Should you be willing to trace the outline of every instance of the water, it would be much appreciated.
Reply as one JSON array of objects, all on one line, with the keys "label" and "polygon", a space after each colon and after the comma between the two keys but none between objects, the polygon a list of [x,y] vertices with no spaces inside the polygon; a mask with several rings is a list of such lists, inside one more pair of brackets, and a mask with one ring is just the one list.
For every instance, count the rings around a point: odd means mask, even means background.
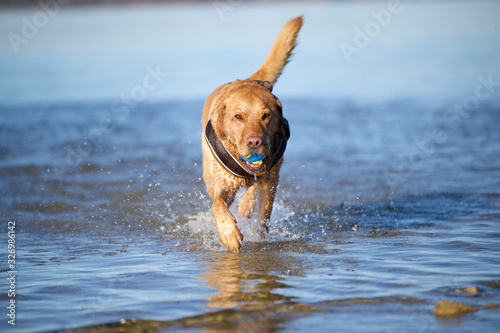
[{"label": "water", "polygon": [[[212,5],[85,9],[65,8],[15,55],[6,43],[1,49],[0,157],[1,281],[2,330],[17,332],[77,331],[112,332],[123,328],[132,331],[331,331],[498,331],[499,308],[485,309],[484,304],[500,304],[500,131],[500,88],[483,82],[500,80],[498,29],[498,5],[494,2],[406,3],[394,21],[347,65],[337,43],[353,39],[353,26],[363,26],[370,18],[370,11],[386,8],[386,3],[355,4],[296,4],[288,7],[240,4],[220,18]],[[256,219],[238,219],[245,240],[240,254],[228,253],[218,241],[201,175],[200,119],[204,98],[219,84],[253,72],[269,45],[254,35],[264,32],[269,42],[275,37],[261,25],[242,42],[234,32],[238,22],[264,11],[263,17],[307,14],[299,49],[275,88],[292,129],[267,240],[258,238]],[[16,328],[7,323],[8,288],[7,243],[8,221],[16,221]],[[456,318],[436,318],[432,309],[442,298],[474,306],[479,311]],[[4,10],[0,23],[4,32],[19,29],[20,18],[33,13],[26,10]],[[194,45],[190,35],[202,26],[215,35]],[[146,90],[143,78],[157,71],[158,88]],[[179,34],[151,35],[159,27],[175,29]],[[432,12],[427,25],[414,30],[423,14]],[[476,285],[480,291],[470,295],[457,289]],[[454,51],[430,48],[437,40]],[[417,45],[433,55],[421,60]],[[439,37],[426,30],[439,25]],[[451,27],[442,23],[467,18]],[[456,103],[466,111],[450,112]],[[89,31],[79,29],[90,21]],[[283,23],[273,22],[275,31]]]}]

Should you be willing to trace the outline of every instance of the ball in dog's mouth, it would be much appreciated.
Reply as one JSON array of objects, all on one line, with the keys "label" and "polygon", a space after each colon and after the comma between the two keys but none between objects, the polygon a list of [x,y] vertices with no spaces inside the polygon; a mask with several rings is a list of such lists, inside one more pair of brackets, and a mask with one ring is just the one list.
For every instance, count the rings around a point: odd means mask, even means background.
[{"label": "ball in dog's mouth", "polygon": [[263,167],[265,165],[261,162],[257,164],[253,163],[245,162],[245,166],[250,170],[254,172],[260,171]]},{"label": "ball in dog's mouth", "polygon": [[266,157],[254,152],[254,153],[244,157],[245,156],[240,156],[241,160],[245,161],[245,166],[250,170],[256,172],[260,170],[264,165],[263,161],[264,161]]}]

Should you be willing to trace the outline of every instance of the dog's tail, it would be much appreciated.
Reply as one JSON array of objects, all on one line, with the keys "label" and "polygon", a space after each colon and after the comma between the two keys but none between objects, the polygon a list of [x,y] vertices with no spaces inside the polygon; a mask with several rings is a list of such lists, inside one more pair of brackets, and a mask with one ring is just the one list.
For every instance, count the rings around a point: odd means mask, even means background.
[{"label": "dog's tail", "polygon": [[273,44],[271,49],[266,58],[257,71],[248,78],[251,80],[257,80],[268,81],[274,84],[277,80],[285,66],[288,62],[296,43],[297,34],[302,26],[303,21],[303,17],[300,16],[289,21],[284,25]]}]

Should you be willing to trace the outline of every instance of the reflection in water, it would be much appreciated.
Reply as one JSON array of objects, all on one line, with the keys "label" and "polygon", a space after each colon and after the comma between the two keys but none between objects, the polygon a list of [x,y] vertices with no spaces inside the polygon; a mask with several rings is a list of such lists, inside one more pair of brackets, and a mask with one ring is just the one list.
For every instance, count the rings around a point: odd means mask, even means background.
[{"label": "reflection in water", "polygon": [[203,332],[230,332],[241,331],[276,332],[287,328],[291,321],[301,317],[310,317],[319,320],[339,319],[344,312],[350,316],[353,308],[358,312],[374,314],[378,311],[386,311],[388,305],[382,306],[380,304],[394,304],[393,306],[405,309],[401,312],[406,319],[409,313],[415,313],[428,308],[428,303],[423,299],[405,296],[394,296],[367,298],[349,298],[337,300],[325,300],[315,303],[298,302],[294,297],[284,295],[283,288],[295,288],[284,283],[284,278],[274,274],[277,272],[287,272],[292,276],[296,275],[304,276],[303,268],[309,265],[299,256],[295,256],[284,249],[292,243],[296,246],[301,242],[273,242],[274,243],[246,243],[246,254],[216,253],[209,255],[207,268],[198,277],[217,292],[205,298],[208,303],[207,313],[166,321],[131,319],[123,319],[118,322],[72,329],[64,332],[87,332],[103,333],[123,331],[130,332],[167,332],[188,329]]},{"label": "reflection in water", "polygon": [[283,278],[273,274],[277,270],[291,272],[297,265],[296,258],[280,253],[278,248],[269,244],[246,244],[253,249],[244,255],[231,253],[218,253],[208,260],[211,264],[202,274],[200,278],[206,281],[207,285],[216,290],[216,293],[206,298],[208,302],[208,311],[218,314],[219,319],[217,324],[202,328],[204,332],[242,330],[259,330],[267,332],[274,332],[284,323],[294,319],[302,311],[301,304],[289,302],[296,298],[283,295],[278,290],[292,287],[284,283]]},{"label": "reflection in water", "polygon": [[[268,252],[260,251],[256,253],[251,251],[256,254],[243,256],[230,253],[217,254],[214,258],[209,260],[213,264],[199,277],[206,281],[207,285],[216,290],[217,293],[206,298],[209,308],[222,308],[226,309],[238,307],[245,310],[257,309],[271,306],[281,301],[291,301],[295,297],[284,296],[277,292],[276,289],[289,288],[291,287],[282,282],[283,278],[268,273],[279,266],[287,265],[292,265],[292,261],[290,257],[284,258],[281,256],[271,256]],[[285,272],[291,270],[285,268]]]}]

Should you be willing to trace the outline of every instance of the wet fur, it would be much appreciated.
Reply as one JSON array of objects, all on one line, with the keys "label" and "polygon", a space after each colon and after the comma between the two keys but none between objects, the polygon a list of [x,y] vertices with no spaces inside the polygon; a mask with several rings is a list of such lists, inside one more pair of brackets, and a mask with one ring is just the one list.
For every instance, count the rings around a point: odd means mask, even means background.
[{"label": "wet fur", "polygon": [[[224,145],[235,158],[256,152],[270,159],[271,152],[275,149],[273,139],[275,135],[281,128],[283,116],[281,103],[272,93],[272,86],[277,80],[288,61],[294,48],[298,32],[302,25],[302,16],[287,22],[282,28],[265,60],[256,72],[247,79],[234,81],[218,87],[208,98],[203,109],[202,121],[204,130],[210,118],[215,132]],[[238,206],[238,215],[249,218],[253,216],[258,192],[259,208],[258,216],[261,235],[265,234],[272,210],[275,195],[279,180],[279,173],[283,158],[265,174],[256,178],[240,178],[230,173],[215,159],[202,134],[203,168],[203,177],[209,195],[213,202],[212,210],[220,240],[227,249],[238,253],[244,239],[237,227],[237,221],[228,209],[240,187],[247,189]],[[262,144],[258,147],[250,144],[257,137]]]}]

